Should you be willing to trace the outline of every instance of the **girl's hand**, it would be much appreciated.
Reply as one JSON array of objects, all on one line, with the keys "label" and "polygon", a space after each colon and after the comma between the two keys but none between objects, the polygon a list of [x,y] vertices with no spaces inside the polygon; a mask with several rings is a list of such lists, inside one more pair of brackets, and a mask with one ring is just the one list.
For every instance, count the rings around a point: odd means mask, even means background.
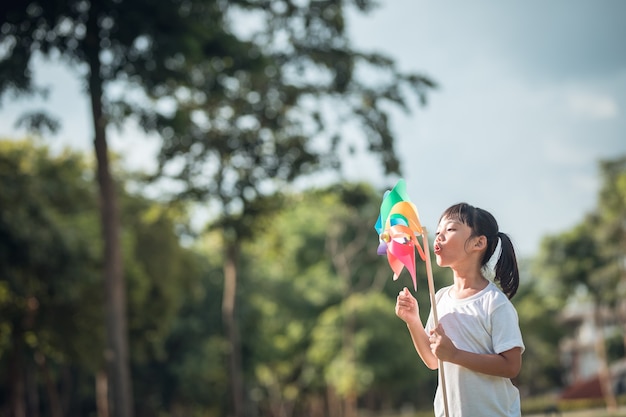
[{"label": "girl's hand", "polygon": [[447,337],[443,328],[440,323],[437,327],[430,331],[429,342],[430,340],[430,347],[433,354],[440,360],[444,361],[451,362],[458,351],[458,350],[449,337]]},{"label": "girl's hand", "polygon": [[395,312],[398,317],[410,325],[416,321],[420,321],[419,312],[419,306],[417,301],[411,294],[406,287],[398,294],[395,308]]}]

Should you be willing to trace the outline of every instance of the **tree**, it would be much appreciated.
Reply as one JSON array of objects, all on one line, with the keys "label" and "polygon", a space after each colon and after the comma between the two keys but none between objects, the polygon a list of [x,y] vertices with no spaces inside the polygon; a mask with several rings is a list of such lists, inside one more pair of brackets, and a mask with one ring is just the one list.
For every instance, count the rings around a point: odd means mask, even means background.
[{"label": "tree", "polygon": [[599,194],[597,211],[598,221],[598,228],[596,232],[599,240],[606,243],[602,247],[602,255],[605,260],[603,269],[599,272],[600,278],[606,287],[616,289],[605,293],[606,301],[616,306],[624,328],[624,334],[626,338],[626,305],[621,305],[626,293],[626,263],[625,259],[626,247],[626,157],[622,157],[611,160],[600,161],[600,173],[602,180],[602,187]]},{"label": "tree", "polygon": [[[141,113],[136,108],[146,102],[135,98],[142,95],[158,96],[171,92],[171,86],[183,84],[198,86],[197,66],[204,66],[203,76],[224,72],[224,68],[210,70],[210,65],[203,65],[207,57],[229,62],[230,70],[244,67],[252,60],[247,57],[246,45],[227,32],[223,24],[223,1],[197,1],[181,2],[172,0],[119,2],[114,0],[30,1],[3,1],[0,10],[2,25],[0,68],[0,94],[11,92],[19,94],[36,92],[38,88],[32,84],[30,65],[37,54],[63,60],[75,68],[90,99],[100,201],[101,227],[103,240],[106,323],[108,348],[105,357],[109,365],[111,408],[115,416],[133,416],[133,406],[128,354],[126,296],[120,240],[120,218],[116,188],[110,167],[107,139],[107,127],[111,123],[121,124],[131,114]],[[54,127],[56,122],[47,115],[33,113],[25,121],[37,127]],[[108,88],[113,85],[122,86],[123,93],[116,97]]]},{"label": "tree", "polygon": [[548,236],[543,240],[541,254],[537,259],[535,267],[538,275],[543,279],[544,292],[553,294],[553,300],[560,297],[563,303],[572,299],[572,289],[582,288],[592,302],[595,324],[599,335],[596,339],[596,349],[600,362],[599,376],[608,409],[612,410],[616,408],[617,404],[610,377],[605,336],[603,332],[604,324],[601,319],[601,308],[608,308],[620,310],[623,306],[622,298],[625,282],[623,245],[625,241],[626,207],[624,202],[626,178],[626,166],[624,157],[611,161],[602,161],[600,165],[603,182],[596,208],[579,224],[570,230],[555,236]]},{"label": "tree", "polygon": [[558,347],[559,341],[567,332],[559,321],[559,314],[563,309],[565,303],[560,293],[554,293],[546,289],[547,285],[540,281],[540,277],[532,273],[531,269],[532,265],[532,260],[520,260],[519,264],[522,281],[520,287],[513,300],[519,316],[520,326],[526,348],[524,352],[524,364],[516,382],[524,396],[536,396],[552,391],[554,387],[562,385],[562,365],[560,360]]},{"label": "tree", "polygon": [[[424,76],[399,71],[392,59],[380,54],[362,52],[352,47],[346,28],[347,11],[351,6],[364,13],[374,9],[375,1],[328,0],[299,2],[285,1],[241,1],[227,2],[232,21],[248,21],[252,30],[244,35],[252,42],[248,54],[259,59],[259,66],[250,71],[197,75],[206,83],[170,93],[178,101],[166,112],[147,115],[142,120],[147,129],[159,131],[164,140],[160,155],[159,177],[175,182],[183,192],[178,195],[211,204],[220,219],[212,225],[222,230],[224,241],[224,289],[222,318],[229,338],[234,416],[241,416],[246,397],[241,376],[241,352],[236,311],[238,280],[237,275],[241,243],[254,234],[253,222],[260,210],[272,209],[265,197],[312,173],[329,172],[341,169],[341,154],[353,154],[361,148],[379,158],[381,175],[400,174],[400,161],[396,153],[390,119],[391,108],[410,110],[412,98],[422,103],[434,83]],[[206,95],[204,84],[219,84],[224,92],[220,95]],[[214,58],[210,61],[215,68],[228,68],[230,62]]]},{"label": "tree", "polygon": [[[207,313],[213,305],[201,296],[209,298],[217,292],[212,288],[206,277],[214,268],[191,247],[182,243],[187,233],[189,220],[187,208],[182,204],[153,200],[140,195],[121,192],[120,205],[123,222],[121,240],[124,256],[124,272],[128,285],[128,324],[130,339],[129,353],[133,376],[133,390],[136,403],[136,415],[140,417],[150,417],[164,412],[188,414],[198,413],[200,409],[206,410],[219,403],[220,398],[205,398],[207,388],[203,383],[211,378],[205,375],[218,374],[223,365],[219,361],[224,359],[217,356],[219,343],[212,343],[219,330],[207,323],[214,316]],[[122,171],[119,175],[122,189],[135,174],[128,177]]]},{"label": "tree", "polygon": [[[92,179],[93,164],[84,155],[66,150],[56,156],[34,141],[0,141],[0,263],[0,384],[0,409],[3,415],[58,417],[68,415],[93,415],[101,404],[97,387],[104,361],[102,354],[104,343],[103,298],[99,270],[102,260],[95,195],[98,189]],[[153,416],[166,410],[182,409],[187,402],[207,407],[206,390],[199,389],[202,374],[219,374],[221,357],[212,355],[220,350],[219,325],[207,326],[220,302],[213,297],[222,281],[213,275],[217,261],[208,263],[193,250],[181,245],[179,232],[187,223],[185,208],[177,204],[165,204],[121,191],[121,213],[124,219],[121,237],[129,298],[130,357],[134,372],[138,416]],[[198,367],[203,355],[209,355],[208,366]],[[119,172],[121,180],[126,180],[126,172]]]},{"label": "tree", "polygon": [[87,166],[81,156],[67,152],[52,159],[46,149],[24,142],[1,141],[0,146],[0,204],[3,208],[0,215],[0,327],[8,337],[0,347],[1,364],[4,369],[2,385],[10,392],[10,412],[12,416],[37,415],[39,408],[37,379],[45,381],[45,401],[52,417],[61,417],[64,413],[61,400],[68,394],[60,391],[55,369],[59,366],[67,366],[71,363],[95,373],[102,361],[100,354],[102,338],[97,330],[102,324],[102,311],[95,307],[101,299],[97,273],[101,247],[97,238],[97,222],[93,189],[84,175]]},{"label": "tree", "polygon": [[[1,90],[28,91],[32,86],[27,69],[36,50],[77,64],[92,104],[96,156],[101,194],[108,312],[107,327],[109,335],[114,412],[129,416],[132,409],[127,359],[124,285],[119,247],[119,217],[107,152],[106,127],[111,122],[120,124],[132,114],[146,130],[159,132],[164,140],[160,158],[161,172],[180,180],[187,195],[203,200],[213,199],[222,215],[220,226],[224,232],[225,246],[223,317],[231,343],[232,380],[235,415],[241,415],[243,400],[235,307],[239,243],[250,234],[249,224],[259,207],[253,200],[319,168],[339,168],[338,149],[363,147],[380,156],[383,173],[398,173],[400,168],[389,122],[389,107],[410,108],[408,99],[414,92],[422,103],[428,90],[435,85],[427,77],[399,72],[390,58],[353,50],[346,33],[345,10],[353,4],[360,12],[372,11],[375,1],[353,2],[332,0],[298,3],[287,1],[235,1],[203,0],[180,2],[174,0],[119,2],[114,0],[57,2],[8,2],[1,5],[5,53],[0,62]],[[251,36],[236,33],[234,21],[242,17],[262,24]],[[362,131],[359,142],[344,139],[354,130]],[[108,87],[114,85],[122,92],[114,95]],[[36,114],[31,123],[47,121]]]},{"label": "tree", "polygon": [[[246,378],[255,394],[253,412],[271,416],[311,415],[355,415],[358,404],[372,412],[381,410],[388,411],[405,403],[419,404],[423,399],[429,406],[434,392],[436,374],[420,364],[405,326],[394,314],[395,296],[404,283],[393,281],[385,258],[376,255],[377,237],[373,225],[379,209],[380,197],[368,186],[360,184],[339,184],[330,188],[282,196],[283,209],[271,216],[265,215],[257,219],[264,232],[243,246],[241,305],[239,312],[242,328]],[[424,269],[417,273],[423,280],[417,295],[423,306],[429,305]],[[425,317],[429,309],[423,308],[421,312]],[[408,274],[399,279],[410,281]]]}]

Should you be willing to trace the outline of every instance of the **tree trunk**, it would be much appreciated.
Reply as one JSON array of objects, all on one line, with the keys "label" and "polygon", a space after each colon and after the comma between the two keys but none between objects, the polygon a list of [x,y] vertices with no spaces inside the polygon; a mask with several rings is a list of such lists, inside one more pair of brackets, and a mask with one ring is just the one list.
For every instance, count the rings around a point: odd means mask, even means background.
[{"label": "tree trunk", "polygon": [[[40,417],[40,400],[38,387],[37,368],[37,364],[32,360],[27,360],[27,365],[25,369],[25,383],[26,405],[26,414],[30,417]],[[62,416],[51,413],[51,417],[62,417]]]},{"label": "tree trunk", "polygon": [[109,374],[111,409],[113,417],[132,417],[133,413],[132,391],[129,366],[126,308],[126,292],[123,274],[123,265],[120,244],[120,220],[115,185],[110,172],[106,131],[106,122],[102,107],[103,83],[100,72],[98,28],[96,10],[91,10],[87,25],[86,41],[90,46],[87,60],[89,64],[89,89],[94,127],[94,144],[97,163],[97,180],[99,185],[101,224],[104,243],[105,324],[107,345],[105,355]]},{"label": "tree trunk", "polygon": [[223,297],[222,310],[223,320],[229,343],[229,358],[230,376],[234,417],[243,417],[244,393],[242,371],[242,367],[241,350],[238,324],[235,313],[235,305],[237,286],[237,265],[239,249],[236,242],[225,239],[224,280],[225,280]]},{"label": "tree trunk", "polygon": [[326,395],[328,407],[328,417],[339,417],[343,416],[342,403],[341,399],[338,396],[333,386],[327,383],[326,391]]},{"label": "tree trunk", "polygon": [[343,395],[343,417],[358,417],[356,386],[357,382],[355,377],[357,365],[355,356],[356,356],[354,340],[355,332],[355,315],[351,308],[346,306],[347,300],[347,295],[344,295],[343,303],[344,307],[343,343],[343,350],[347,356],[347,362],[350,369],[352,381],[348,392]]},{"label": "tree trunk", "polygon": [[49,415],[52,417],[63,417],[63,410],[57,388],[53,377],[51,374],[45,355],[38,351],[35,355],[37,365],[38,365],[44,381],[49,405]]},{"label": "tree trunk", "polygon": [[[625,349],[626,349],[626,300],[621,299],[616,302],[615,310],[617,318],[618,317],[621,328],[622,334],[622,342]],[[623,276],[619,285],[622,286],[626,281],[626,276]]]},{"label": "tree trunk", "polygon": [[25,390],[23,363],[22,359],[23,355],[23,341],[21,331],[14,327],[12,335],[12,345],[9,352],[9,388],[11,417],[26,417]]},{"label": "tree trunk", "polygon": [[102,371],[98,371],[96,375],[95,387],[96,397],[97,417],[109,417],[108,396],[108,388],[107,377],[106,372]]}]

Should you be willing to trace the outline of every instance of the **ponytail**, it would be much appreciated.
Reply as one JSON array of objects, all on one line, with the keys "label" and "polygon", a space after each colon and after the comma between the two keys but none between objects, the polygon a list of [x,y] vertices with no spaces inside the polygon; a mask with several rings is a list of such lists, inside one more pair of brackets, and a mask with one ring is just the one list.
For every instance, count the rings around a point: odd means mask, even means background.
[{"label": "ponytail", "polygon": [[498,281],[502,290],[510,300],[514,296],[517,291],[519,284],[519,272],[515,253],[512,242],[507,234],[500,232],[497,233],[501,243],[501,250],[495,269],[495,280]]}]

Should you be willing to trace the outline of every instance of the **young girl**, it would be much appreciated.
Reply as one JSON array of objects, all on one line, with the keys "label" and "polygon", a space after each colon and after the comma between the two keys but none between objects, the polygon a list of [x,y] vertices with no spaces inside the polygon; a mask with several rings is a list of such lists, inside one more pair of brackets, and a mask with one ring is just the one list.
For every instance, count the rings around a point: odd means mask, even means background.
[{"label": "young girl", "polygon": [[[415,347],[423,362],[431,369],[437,369],[443,363],[447,395],[448,417],[517,417],[521,416],[519,392],[510,379],[518,375],[521,367],[521,356],[525,348],[519,327],[517,313],[509,299],[516,293],[520,281],[515,253],[511,241],[507,235],[499,231],[495,218],[488,212],[465,203],[460,203],[447,209],[440,219],[433,248],[438,266],[452,268],[455,283],[436,292],[436,299],[439,324],[434,328],[432,310],[425,328],[420,320],[418,302],[405,287],[397,296],[396,313],[407,325]],[[496,264],[494,281],[498,283],[499,287],[487,279],[483,273],[498,245],[502,247]],[[444,417],[444,409],[441,379],[434,400],[435,416]]]}]

